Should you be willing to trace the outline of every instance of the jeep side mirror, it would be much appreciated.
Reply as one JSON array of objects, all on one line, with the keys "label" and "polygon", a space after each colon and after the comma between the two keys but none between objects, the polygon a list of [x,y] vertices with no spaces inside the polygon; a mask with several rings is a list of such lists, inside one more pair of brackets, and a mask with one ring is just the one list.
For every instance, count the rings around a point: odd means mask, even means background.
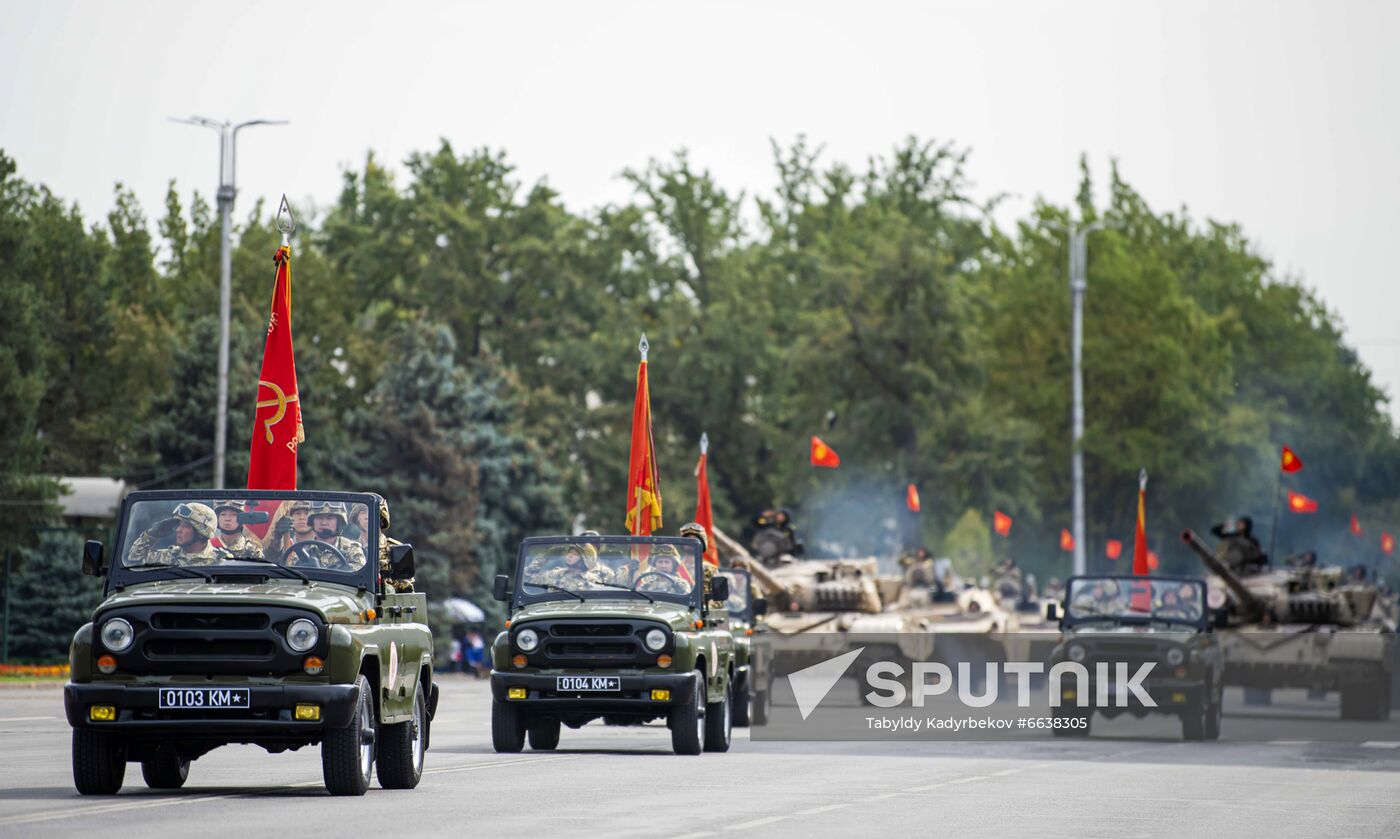
[{"label": "jeep side mirror", "polygon": [[1215,628],[1220,629],[1228,628],[1229,622],[1229,613],[1227,608],[1222,607],[1213,611],[1213,624]]},{"label": "jeep side mirror", "polygon": [[99,576],[103,574],[104,545],[101,541],[93,540],[87,540],[84,546],[82,558],[82,574],[89,576]]},{"label": "jeep side mirror", "polygon": [[504,574],[499,574],[494,578],[492,594],[497,601],[506,601],[509,597],[508,589],[510,580],[509,576]]},{"label": "jeep side mirror", "polygon": [[1055,622],[1060,620],[1058,604],[1052,601],[1046,604],[1045,609],[1045,616],[1047,621]]},{"label": "jeep side mirror", "polygon": [[729,585],[729,581],[728,577],[716,576],[711,580],[711,591],[709,597],[710,600],[719,601],[726,601],[730,595]]},{"label": "jeep side mirror", "polygon": [[405,544],[400,544],[389,547],[389,555],[391,570],[390,576],[394,579],[405,579],[412,578],[415,573],[415,565],[413,549],[411,545]]},{"label": "jeep side mirror", "polygon": [[752,602],[752,612],[755,617],[766,615],[768,605],[765,598],[755,598]]}]

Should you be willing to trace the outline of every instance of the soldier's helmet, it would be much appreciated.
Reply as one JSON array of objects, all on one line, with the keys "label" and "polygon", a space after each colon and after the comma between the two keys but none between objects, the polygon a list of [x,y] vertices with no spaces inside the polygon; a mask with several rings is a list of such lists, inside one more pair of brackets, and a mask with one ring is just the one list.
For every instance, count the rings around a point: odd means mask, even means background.
[{"label": "soldier's helmet", "polygon": [[699,540],[701,544],[702,551],[707,549],[708,545],[708,540],[705,528],[697,522],[690,522],[681,526],[678,532],[681,537],[690,537]]},{"label": "soldier's helmet", "polygon": [[178,505],[173,512],[173,517],[190,525],[192,529],[206,540],[211,539],[217,526],[217,517],[214,511],[206,504],[195,502],[187,502]]},{"label": "soldier's helmet", "polygon": [[345,504],[341,502],[320,501],[310,506],[310,514],[312,517],[322,515],[332,515],[338,518],[339,522],[337,529],[337,533],[347,525],[348,521]]},{"label": "soldier's helmet", "polygon": [[368,493],[377,500],[379,509],[380,529],[386,531],[389,529],[391,520],[389,509],[387,502],[384,497],[377,493]]},{"label": "soldier's helmet", "polygon": [[212,508],[216,515],[221,511],[225,509],[232,509],[240,513],[246,511],[246,502],[241,500],[218,500],[213,503]]},{"label": "soldier's helmet", "polygon": [[310,511],[312,507],[311,501],[304,499],[295,499],[287,509],[288,514],[295,511],[302,510]]},{"label": "soldier's helmet", "polygon": [[1218,537],[1225,538],[1239,536],[1248,537],[1252,535],[1252,518],[1248,516],[1241,516],[1228,519],[1212,528],[1212,532]]}]

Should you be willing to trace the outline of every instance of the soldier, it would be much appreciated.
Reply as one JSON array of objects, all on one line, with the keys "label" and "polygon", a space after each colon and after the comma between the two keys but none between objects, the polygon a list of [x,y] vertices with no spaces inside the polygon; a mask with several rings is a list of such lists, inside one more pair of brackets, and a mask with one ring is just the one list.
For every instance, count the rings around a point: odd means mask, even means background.
[{"label": "soldier", "polygon": [[305,499],[296,499],[281,506],[264,542],[264,555],[278,561],[284,557],[288,548],[296,542],[306,541],[314,538],[309,522],[311,503]]},{"label": "soldier", "polygon": [[[388,549],[403,543],[384,534],[390,526],[390,515],[386,500],[376,493],[370,493],[378,500],[380,527],[379,558],[379,569],[384,588],[388,591],[399,592],[410,592],[414,590],[415,578],[391,579],[392,566]],[[368,507],[357,507],[357,513],[361,526],[361,541],[367,553],[368,525]]]},{"label": "soldier", "polygon": [[1212,533],[1222,540],[1219,552],[1220,559],[1235,573],[1252,574],[1262,570],[1268,565],[1268,558],[1252,533],[1252,518],[1245,516],[1226,520],[1212,528]]},{"label": "soldier", "polygon": [[218,532],[216,541],[218,547],[223,547],[235,558],[262,559],[264,555],[262,546],[248,529],[239,522],[239,514],[245,511],[245,502],[236,500],[223,500],[214,502],[213,509],[217,518]]},{"label": "soldier", "polygon": [[526,584],[541,583],[571,590],[584,590],[596,588],[612,582],[612,575],[598,564],[596,549],[591,543],[565,545],[558,553],[563,556],[563,565],[526,580]]},{"label": "soldier", "polygon": [[355,505],[353,517],[358,533],[356,537],[362,548],[368,553],[369,545],[369,512],[368,505]]},{"label": "soldier", "polygon": [[[332,546],[342,554],[349,563],[349,571],[364,566],[365,554],[357,541],[339,535],[347,523],[345,504],[338,502],[321,501],[310,508],[308,520],[314,535],[314,542]],[[319,567],[344,570],[339,558],[330,552],[313,548],[293,553],[288,563],[292,565],[315,565]],[[293,517],[293,530],[296,526],[295,511]]]},{"label": "soldier", "polygon": [[653,545],[641,572],[636,577],[641,583],[636,587],[640,590],[674,594],[688,594],[692,588],[678,576],[679,552],[673,544]]},{"label": "soldier", "polygon": [[[700,552],[703,557],[708,549],[708,535],[704,527],[697,522],[690,522],[681,526],[678,531],[678,536],[693,538],[700,542]],[[708,562],[702,562],[702,571],[704,579],[704,590],[708,595],[712,590],[712,583],[715,573],[715,567]],[[719,601],[710,600],[713,608],[723,608],[725,604]]]},{"label": "soldier", "polygon": [[[210,565],[230,558],[227,550],[210,545],[217,525],[217,517],[209,506],[194,501],[176,505],[171,517],[158,523],[140,535],[132,545],[127,558],[127,565]],[[169,546],[159,544],[171,539]]]}]

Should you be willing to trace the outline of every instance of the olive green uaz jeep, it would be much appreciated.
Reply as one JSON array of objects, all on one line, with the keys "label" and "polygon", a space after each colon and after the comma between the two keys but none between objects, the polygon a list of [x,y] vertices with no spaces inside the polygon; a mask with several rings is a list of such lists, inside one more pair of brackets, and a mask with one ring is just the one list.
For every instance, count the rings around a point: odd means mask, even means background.
[{"label": "olive green uaz jeep", "polygon": [[[555,749],[562,725],[576,729],[599,717],[611,724],[638,724],[665,719],[676,754],[729,750],[734,669],[734,645],[724,608],[712,608],[705,602],[700,542],[692,538],[579,536],[526,539],[521,546],[513,577],[496,577],[495,596],[510,603],[511,619],[494,642],[491,681],[493,747],[499,752],[519,752],[527,739],[534,750]],[[722,603],[728,596],[728,579],[716,576],[709,595]]]},{"label": "olive green uaz jeep", "polygon": [[104,568],[102,543],[88,542],[82,560],[85,573],[105,576],[106,598],[73,639],[70,655],[72,676],[65,690],[66,715],[73,729],[73,775],[82,794],[114,794],[121,788],[128,761],[139,762],[148,787],[171,790],[185,784],[191,762],[220,745],[251,742],[273,753],[320,743],[325,786],[334,794],[364,794],[376,765],[384,788],[414,788],[421,775],[438,693],[431,672],[433,641],[425,622],[426,596],[405,591],[413,574],[412,547],[396,544],[388,550],[389,569],[381,574],[379,547],[388,517],[381,498],[367,493],[185,490],[131,493],[122,503],[112,563]]},{"label": "olive green uaz jeep", "polygon": [[771,706],[774,655],[772,638],[762,619],[767,609],[767,601],[754,593],[749,572],[745,569],[730,567],[721,569],[716,573],[728,579],[729,597],[725,604],[729,615],[729,625],[735,644],[734,726],[766,725]]}]

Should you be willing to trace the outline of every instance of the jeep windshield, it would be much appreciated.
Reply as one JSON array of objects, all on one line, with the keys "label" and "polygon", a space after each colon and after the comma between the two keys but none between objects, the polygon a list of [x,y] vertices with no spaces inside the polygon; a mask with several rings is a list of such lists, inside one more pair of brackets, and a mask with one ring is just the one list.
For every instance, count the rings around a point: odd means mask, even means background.
[{"label": "jeep windshield", "polygon": [[344,493],[224,491],[216,494],[211,491],[136,493],[126,501],[119,545],[112,562],[127,584],[162,577],[211,579],[231,573],[254,574],[301,583],[311,578],[348,582],[364,573],[368,557],[377,555],[377,529],[370,526],[370,504]]},{"label": "jeep windshield", "polygon": [[1205,587],[1199,580],[1176,578],[1090,577],[1079,577],[1071,579],[1066,599],[1066,620],[1072,622],[1102,621],[1124,623],[1146,623],[1156,620],[1174,623],[1201,625],[1205,615]]},{"label": "jeep windshield", "polygon": [[518,597],[523,602],[551,599],[587,600],[604,599],[635,600],[643,603],[661,601],[698,605],[695,580],[702,579],[700,545],[693,539],[661,537],[600,537],[559,537],[524,540],[518,560]]}]

